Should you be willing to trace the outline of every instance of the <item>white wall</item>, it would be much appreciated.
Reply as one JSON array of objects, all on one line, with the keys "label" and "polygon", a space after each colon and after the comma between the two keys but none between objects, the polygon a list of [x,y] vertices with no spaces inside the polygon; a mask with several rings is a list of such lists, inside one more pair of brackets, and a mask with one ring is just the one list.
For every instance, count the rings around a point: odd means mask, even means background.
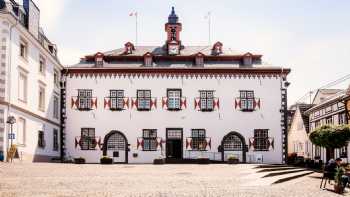
[{"label": "white wall", "polygon": [[[89,162],[97,163],[102,155],[102,150],[88,151],[83,151],[74,147],[74,138],[80,135],[81,127],[91,127],[96,129],[96,136],[101,136],[102,140],[106,134],[112,130],[117,130],[123,132],[131,145],[129,155],[129,162],[134,163],[139,163],[152,162],[155,157],[160,156],[161,152],[143,152],[136,149],[136,138],[142,136],[142,129],[157,129],[157,136],[162,137],[165,141],[165,134],[166,128],[183,128],[183,133],[184,139],[191,136],[191,129],[202,128],[206,129],[206,136],[212,138],[212,149],[208,152],[217,152],[217,149],[220,144],[223,137],[231,131],[236,131],[244,136],[247,146],[249,142],[248,139],[254,136],[254,129],[269,129],[269,137],[273,137],[275,141],[275,148],[273,151],[261,152],[250,152],[246,154],[263,154],[265,163],[282,163],[281,120],[281,101],[280,78],[275,77],[269,78],[223,78],[219,79],[211,78],[162,78],[132,77],[128,78],[92,77],[68,77],[66,81],[67,102],[66,139],[67,155],[73,157],[83,157]],[[107,110],[103,108],[103,98],[109,96],[109,89],[124,89],[126,97],[136,97],[136,89],[152,89],[152,97],[158,97],[158,108],[151,111],[141,112],[134,109],[130,109],[119,112]],[[173,112],[161,108],[161,98],[166,96],[166,92],[167,88],[181,88],[183,97],[187,97],[188,108],[184,110]],[[93,89],[93,96],[98,97],[98,105],[96,110],[88,111],[79,111],[71,108],[71,97],[77,96],[77,89]],[[194,98],[199,96],[199,90],[215,90],[215,97],[219,97],[220,101],[220,110],[212,112],[201,112],[194,109]],[[261,98],[261,108],[253,112],[244,112],[234,109],[234,98],[239,97],[239,90],[254,90],[255,97]],[[132,158],[132,153],[138,153],[138,158]],[[184,142],[184,152],[186,147]]]}]

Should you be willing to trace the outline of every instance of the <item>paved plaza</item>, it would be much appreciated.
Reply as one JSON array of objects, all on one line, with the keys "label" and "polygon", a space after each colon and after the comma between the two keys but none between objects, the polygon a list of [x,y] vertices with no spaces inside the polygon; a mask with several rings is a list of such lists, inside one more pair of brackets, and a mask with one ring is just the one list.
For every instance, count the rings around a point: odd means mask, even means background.
[{"label": "paved plaza", "polygon": [[[110,165],[88,164],[83,165],[69,164],[37,163],[17,163],[12,164],[4,163],[0,163],[0,196],[6,197],[17,196],[23,197],[28,196],[104,196],[112,197],[117,196],[205,196],[237,196],[241,197],[252,196],[284,197],[286,196],[309,197],[313,196],[322,197],[340,196],[330,191],[319,189],[320,178],[321,174],[317,173],[313,173],[303,177],[289,181],[277,184],[273,184],[280,176],[262,178],[266,173],[260,172],[256,165],[245,164],[233,165],[222,164],[200,165],[191,164],[175,165]],[[328,190],[333,187],[328,185]],[[344,194],[349,195],[349,191]]]}]

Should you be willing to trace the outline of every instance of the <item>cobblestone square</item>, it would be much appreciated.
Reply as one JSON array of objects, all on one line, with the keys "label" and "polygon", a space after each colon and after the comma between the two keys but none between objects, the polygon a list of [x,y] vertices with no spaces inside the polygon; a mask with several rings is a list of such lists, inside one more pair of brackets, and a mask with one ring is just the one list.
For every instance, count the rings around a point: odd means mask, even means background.
[{"label": "cobblestone square", "polygon": [[[256,165],[246,164],[231,165],[223,164],[199,165],[186,164],[178,165],[105,165],[92,164],[78,165],[72,164],[32,163],[0,163],[0,196],[7,197],[18,196],[22,197],[31,196],[109,196],[205,196],[237,196],[241,197],[252,196],[263,196],[270,197],[277,196],[297,196],[299,197],[306,196],[328,197],[339,196],[331,191],[319,189],[319,186],[321,174],[315,173],[296,179],[286,182],[278,184],[273,184],[280,176],[262,178],[265,174],[257,171]],[[332,185],[328,185],[327,189],[332,189]]]}]

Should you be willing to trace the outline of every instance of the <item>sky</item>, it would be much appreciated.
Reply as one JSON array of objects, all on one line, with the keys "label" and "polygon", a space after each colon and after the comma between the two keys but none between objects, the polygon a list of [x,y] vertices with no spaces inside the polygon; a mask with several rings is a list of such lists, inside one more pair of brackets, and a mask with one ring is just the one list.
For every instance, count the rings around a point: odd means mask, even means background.
[{"label": "sky", "polygon": [[[263,54],[263,61],[275,66],[280,66],[292,69],[288,79],[291,83],[288,90],[289,105],[295,103],[308,92],[349,74],[350,74],[350,65],[347,60],[350,54],[350,1],[344,0],[333,1],[329,0],[291,0],[287,1],[273,0],[214,0],[173,0],[169,1],[161,0],[34,0],[41,12],[41,24],[48,38],[58,46],[58,54],[62,64],[67,65],[78,63],[79,59],[85,55],[121,48],[128,41],[135,42],[135,17],[128,16],[132,12],[138,12],[138,45],[162,45],[167,37],[164,31],[164,25],[173,5],[183,27],[181,34],[181,39],[184,45],[208,45],[208,20],[204,17],[211,12],[211,43],[218,41],[222,42],[225,46],[239,51]],[[350,83],[350,79],[329,88],[346,88]]]}]

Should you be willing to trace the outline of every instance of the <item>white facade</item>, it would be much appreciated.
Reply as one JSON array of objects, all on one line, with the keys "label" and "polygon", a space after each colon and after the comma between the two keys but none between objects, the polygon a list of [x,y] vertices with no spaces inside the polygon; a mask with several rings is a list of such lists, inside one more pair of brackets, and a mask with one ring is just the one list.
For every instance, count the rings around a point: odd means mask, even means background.
[{"label": "white facade", "polygon": [[[10,2],[6,2],[6,7],[2,8],[0,13],[1,51],[1,70],[0,113],[1,111],[0,149],[5,155],[11,143],[7,136],[11,132],[10,125],[6,123],[7,117],[12,116],[16,117],[16,122],[13,126],[13,131],[15,138],[12,142],[17,145],[18,154],[21,160],[30,161],[48,161],[51,157],[60,157],[60,148],[54,147],[53,138],[54,133],[58,135],[56,139],[60,140],[60,89],[59,85],[60,81],[60,70],[63,68],[57,59],[55,46],[51,44],[43,34],[39,32],[38,26],[39,22],[39,11],[31,1],[28,1],[30,15],[28,28],[19,18],[18,13],[13,12],[13,6],[17,6]],[[39,130],[44,132],[42,143],[43,147],[38,147]],[[20,10],[24,10],[21,3],[19,6]]]},{"label": "white facade", "polygon": [[[103,141],[104,137],[110,132],[114,130],[120,131],[125,135],[130,146],[128,162],[133,163],[152,163],[154,158],[165,157],[165,149],[158,148],[157,151],[144,151],[137,147],[137,138],[142,136],[142,129],[157,129],[157,137],[166,140],[166,128],[181,128],[183,132],[183,157],[207,156],[214,160],[221,160],[221,155],[218,151],[218,147],[221,143],[223,137],[233,131],[237,132],[244,136],[247,146],[250,138],[254,137],[254,129],[268,129],[268,134],[274,141],[274,147],[267,151],[254,151],[250,149],[247,155],[247,162],[255,162],[256,157],[262,156],[264,163],[282,163],[282,149],[281,106],[281,89],[282,81],[281,77],[256,77],[252,78],[244,77],[232,77],[202,78],[179,76],[181,77],[117,77],[101,76],[93,77],[67,76],[66,81],[66,100],[67,104],[66,113],[66,155],[74,158],[79,157],[85,158],[87,162],[98,163],[102,155],[101,149],[91,150],[83,150],[75,144],[75,138],[80,136],[81,128],[95,128],[95,135]],[[135,107],[122,111],[112,111],[104,108],[104,99],[112,89],[123,89],[126,97],[136,97],[136,91],[140,89],[150,89],[153,97],[157,97],[157,108],[150,111],[138,111]],[[211,137],[211,148],[204,152],[186,151],[185,137],[191,137],[191,129],[206,129],[206,137]],[[165,96],[168,88],[175,88],[182,89],[182,95],[187,99],[187,108],[180,111],[169,111],[162,108],[161,99]],[[251,112],[243,112],[235,108],[234,103],[239,94],[239,90],[253,90],[255,96],[261,99],[261,108]],[[214,96],[220,100],[219,109],[211,112],[204,112],[194,109],[194,99],[199,96],[199,90],[214,90]],[[92,96],[97,98],[97,108],[90,111],[80,111],[71,107],[71,98],[77,96],[79,89],[92,89]],[[242,151],[234,152],[242,162]],[[133,157],[134,153],[138,153],[138,157]],[[166,142],[162,146],[165,148]]]}]

